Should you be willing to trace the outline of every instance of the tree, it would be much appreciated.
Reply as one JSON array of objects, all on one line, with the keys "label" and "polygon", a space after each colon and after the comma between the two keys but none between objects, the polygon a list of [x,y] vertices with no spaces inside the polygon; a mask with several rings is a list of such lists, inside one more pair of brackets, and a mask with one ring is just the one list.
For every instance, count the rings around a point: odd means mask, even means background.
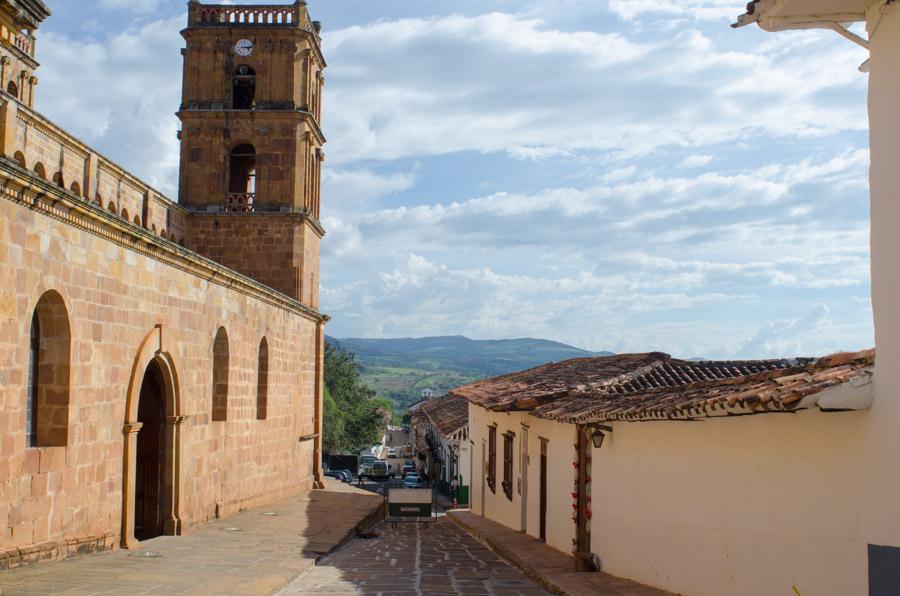
[{"label": "tree", "polygon": [[354,355],[330,344],[326,344],[325,359],[325,378],[323,446],[326,453],[333,453],[343,451],[355,451],[373,444],[379,439],[386,423],[390,418],[390,403],[385,400],[375,399],[375,392],[361,381],[359,367]]}]

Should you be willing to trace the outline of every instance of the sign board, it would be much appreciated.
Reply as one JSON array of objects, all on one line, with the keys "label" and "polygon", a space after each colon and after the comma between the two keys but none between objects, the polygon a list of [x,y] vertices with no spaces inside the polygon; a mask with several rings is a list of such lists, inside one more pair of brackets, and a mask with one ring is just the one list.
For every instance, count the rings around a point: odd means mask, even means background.
[{"label": "sign board", "polygon": [[388,512],[389,516],[398,518],[409,517],[419,518],[432,516],[432,493],[431,489],[391,489],[388,496]]}]

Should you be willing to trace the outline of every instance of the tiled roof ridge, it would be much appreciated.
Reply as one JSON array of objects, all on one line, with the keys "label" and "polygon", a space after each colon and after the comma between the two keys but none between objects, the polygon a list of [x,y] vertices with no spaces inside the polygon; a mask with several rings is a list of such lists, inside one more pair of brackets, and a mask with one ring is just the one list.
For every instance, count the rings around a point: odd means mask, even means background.
[{"label": "tiled roof ridge", "polygon": [[[562,402],[551,402],[532,411],[536,417],[569,422],[582,422],[592,417],[601,417],[605,420],[638,420],[674,418],[706,414],[713,410],[740,407],[752,410],[790,410],[805,397],[850,380],[868,371],[874,365],[875,349],[856,352],[840,352],[816,359],[806,359],[808,363],[790,367],[769,369],[747,375],[700,381],[688,384],[657,387],[640,392],[612,394],[608,393],[593,396],[594,402],[573,411],[564,411],[567,404]],[[726,397],[714,396],[705,400],[698,396],[681,403],[645,403],[659,396],[687,395],[709,389],[726,388],[730,386],[749,386],[747,390],[737,392]],[[783,393],[775,396],[776,390],[764,391],[757,386],[772,381]],[[572,401],[592,399],[589,395],[572,395]],[[603,400],[617,396],[626,402],[616,403]],[[833,369],[830,373],[816,377],[816,372]],[[813,384],[801,387],[801,382],[813,380]],[[609,409],[601,411],[605,404]]]},{"label": "tiled roof ridge", "polygon": [[[444,395],[427,400],[422,403],[421,411],[433,426],[437,427],[443,435],[448,436],[460,430],[469,424],[467,412],[468,402],[464,399],[449,393]],[[460,409],[464,404],[466,412],[454,411]]]}]

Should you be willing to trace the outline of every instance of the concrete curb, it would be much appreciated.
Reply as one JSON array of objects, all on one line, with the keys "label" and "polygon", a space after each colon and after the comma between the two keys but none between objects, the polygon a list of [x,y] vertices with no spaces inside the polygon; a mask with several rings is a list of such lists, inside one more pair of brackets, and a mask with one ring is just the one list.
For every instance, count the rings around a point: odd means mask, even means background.
[{"label": "concrete curb", "polygon": [[372,509],[368,515],[364,518],[353,528],[346,533],[344,537],[327,552],[316,557],[313,566],[318,565],[320,561],[334,553],[348,544],[356,537],[357,529],[366,530],[373,527],[385,519],[386,515],[386,503],[381,503]]},{"label": "concrete curb", "polygon": [[527,564],[507,549],[488,536],[467,524],[457,517],[448,512],[446,517],[471,536],[488,547],[493,552],[534,581],[553,594],[559,596],[569,596],[568,593],[532,566]]}]

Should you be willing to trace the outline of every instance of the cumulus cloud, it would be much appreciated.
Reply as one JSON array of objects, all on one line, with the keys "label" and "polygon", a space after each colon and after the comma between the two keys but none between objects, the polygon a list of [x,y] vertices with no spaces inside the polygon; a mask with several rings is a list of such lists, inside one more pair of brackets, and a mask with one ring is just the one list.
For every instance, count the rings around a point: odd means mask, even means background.
[{"label": "cumulus cloud", "polygon": [[738,50],[720,46],[698,29],[688,29],[648,41],[629,38],[627,32],[563,31],[534,16],[501,13],[378,21],[333,32],[325,39],[332,66],[327,101],[330,115],[331,152],[339,162],[367,159],[389,160],[417,155],[438,155],[460,151],[505,152],[517,158],[547,158],[588,150],[616,152],[626,156],[641,155],[667,146],[695,147],[742,138],[795,135],[828,135],[840,130],[865,130],[865,104],[821,101],[823,92],[865,87],[865,80],[855,69],[865,53],[827,42],[823,33],[807,33],[808,44],[772,43],[762,48],[750,43]]},{"label": "cumulus cloud", "polygon": [[68,35],[50,32],[42,35],[39,47],[42,64],[37,109],[51,116],[85,141],[171,196],[177,198],[177,177],[180,149],[176,134],[179,123],[174,115],[180,101],[181,39],[178,32],[184,21],[183,17],[155,21],[116,33],[104,39],[77,40]]},{"label": "cumulus cloud", "polygon": [[[341,221],[342,239],[351,232],[359,251],[346,253],[340,261],[350,269],[326,272],[325,304],[335,300],[341,313],[352,313],[352,319],[335,318],[336,334],[345,324],[375,335],[395,335],[465,333],[475,337],[548,336],[597,349],[636,350],[663,349],[682,356],[722,357],[815,354],[867,342],[870,313],[853,301],[868,294],[868,239],[865,208],[866,151],[850,151],[828,159],[764,165],[752,170],[605,183],[585,188],[557,188],[531,194],[501,193],[455,202],[383,209],[360,217],[355,223]],[[835,300],[851,313],[818,335],[802,324],[784,324],[806,310],[805,300]],[[774,322],[760,329],[759,317]],[[816,196],[816,204],[806,203],[806,196]]]},{"label": "cumulus cloud", "polygon": [[741,4],[730,0],[680,0],[676,2],[661,2],[657,0],[609,0],[609,10],[624,19],[629,21],[643,15],[666,16],[676,15],[701,20],[715,20],[733,18],[740,13]]},{"label": "cumulus cloud", "polygon": [[329,168],[324,170],[324,177],[323,194],[327,195],[328,199],[344,207],[347,201],[365,201],[412,188],[415,183],[415,174],[399,173],[383,175],[368,169],[353,169]]},{"label": "cumulus cloud", "polygon": [[147,13],[156,10],[160,4],[160,0],[99,0],[99,7],[109,10],[126,10],[139,13]]},{"label": "cumulus cloud", "polygon": [[681,163],[682,167],[691,169],[705,166],[711,163],[716,158],[712,155],[695,155],[697,154],[686,157]]}]

